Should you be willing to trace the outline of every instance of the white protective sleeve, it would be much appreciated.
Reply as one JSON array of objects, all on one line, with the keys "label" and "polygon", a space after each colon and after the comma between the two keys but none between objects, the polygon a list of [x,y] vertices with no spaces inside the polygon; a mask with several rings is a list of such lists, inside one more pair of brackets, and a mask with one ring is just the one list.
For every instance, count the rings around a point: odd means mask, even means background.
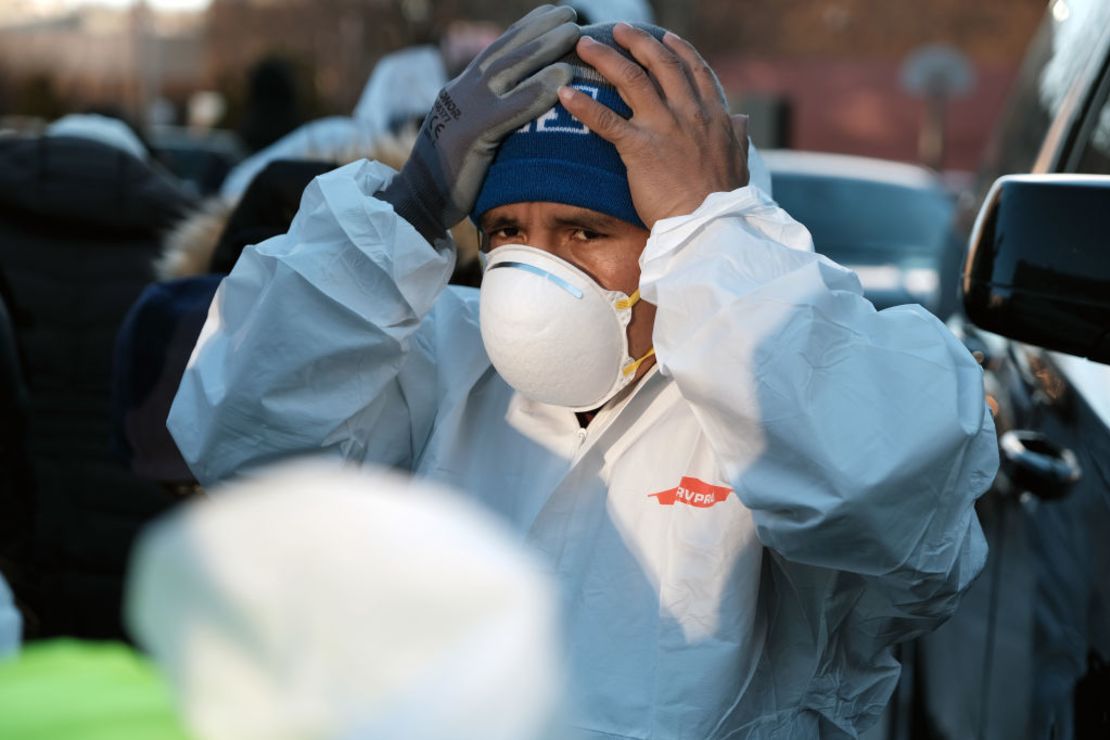
[{"label": "white protective sleeve", "polygon": [[371,196],[393,176],[391,169],[362,160],[316,178],[307,188],[288,232],[245,250],[230,275],[221,283],[166,423],[199,482],[208,485],[244,469],[299,452],[336,452],[344,458],[408,468],[434,421],[438,381],[430,345],[414,335],[448,281],[454,265],[454,248],[446,243],[433,248],[387,204]]},{"label": "white protective sleeve", "polygon": [[658,306],[653,338],[661,371],[676,380],[744,504],[752,510],[761,541],[786,561],[856,574],[867,579],[880,596],[870,616],[911,619],[904,637],[951,614],[957,594],[969,585],[985,562],[986,544],[974,510],[974,500],[987,490],[998,468],[994,424],[985,402],[981,369],[963,345],[936,318],[919,306],[908,305],[877,311],[864,297],[856,274],[813,252],[810,234],[755,187],[710,195],[694,214],[657,222],[642,258],[642,298]]},{"label": "white protective sleeve", "polygon": [[0,574],[0,661],[18,654],[20,649],[22,633],[22,622],[21,615],[16,607],[14,597],[4,578]]}]

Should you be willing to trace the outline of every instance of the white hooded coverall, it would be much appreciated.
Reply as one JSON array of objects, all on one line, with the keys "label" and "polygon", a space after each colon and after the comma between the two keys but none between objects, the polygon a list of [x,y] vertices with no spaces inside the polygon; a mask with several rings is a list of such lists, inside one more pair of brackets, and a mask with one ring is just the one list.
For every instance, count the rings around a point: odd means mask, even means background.
[{"label": "white hooded coverall", "polygon": [[569,410],[533,402],[515,393],[492,369],[479,335],[477,290],[444,288],[454,264],[450,244],[430,245],[387,204],[372,197],[392,175],[387,168],[364,160],[319,177],[308,187],[289,232],[247,249],[218,292],[168,421],[185,458],[205,485],[290,454],[326,451],[353,461],[389,464],[459,488],[504,517],[546,560],[560,586],[576,705],[570,728],[584,738],[851,738],[877,718],[900,673],[889,645],[938,626],[982,568],[987,548],[972,504],[988,487],[998,466],[995,435],[976,361],[939,321],[915,305],[875,312],[853,273],[812,252],[810,235],[755,186],[712,195],[692,214],[657,222],[641,258],[643,298],[659,307],[654,330],[657,365],[637,384],[608,403],[584,430]]}]

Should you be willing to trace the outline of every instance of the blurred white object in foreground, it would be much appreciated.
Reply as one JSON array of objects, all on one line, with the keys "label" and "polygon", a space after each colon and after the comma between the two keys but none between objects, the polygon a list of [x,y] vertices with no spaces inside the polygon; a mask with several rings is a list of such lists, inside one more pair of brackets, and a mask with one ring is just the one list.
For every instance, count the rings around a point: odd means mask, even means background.
[{"label": "blurred white object in foreground", "polygon": [[549,733],[561,690],[554,593],[531,560],[496,523],[459,499],[391,473],[359,471],[314,463],[283,465],[232,484],[147,529],[136,549],[128,582],[127,616],[132,634],[161,667],[173,685],[184,720],[198,736],[209,739],[367,738],[525,740]]}]

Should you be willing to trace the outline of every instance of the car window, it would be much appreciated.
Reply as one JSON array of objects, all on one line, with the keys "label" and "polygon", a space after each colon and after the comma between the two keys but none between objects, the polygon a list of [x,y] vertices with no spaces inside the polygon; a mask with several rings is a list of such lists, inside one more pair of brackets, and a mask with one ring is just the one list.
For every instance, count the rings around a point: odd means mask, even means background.
[{"label": "car window", "polygon": [[[1096,114],[1089,129],[1089,137],[1079,144],[1081,151],[1075,171],[1082,173],[1097,174],[1110,174],[1110,97],[1104,96],[1101,106]],[[1104,91],[1110,84],[1103,84]]]},{"label": "car window", "polygon": [[1039,29],[1031,44],[1001,119],[1002,125],[997,130],[987,149],[981,179],[982,184],[988,187],[999,175],[1028,172],[1031,168],[1047,131],[1053,119],[1053,112],[1045,106],[1039,84],[1042,73],[1053,54],[1053,25],[1047,21]]}]

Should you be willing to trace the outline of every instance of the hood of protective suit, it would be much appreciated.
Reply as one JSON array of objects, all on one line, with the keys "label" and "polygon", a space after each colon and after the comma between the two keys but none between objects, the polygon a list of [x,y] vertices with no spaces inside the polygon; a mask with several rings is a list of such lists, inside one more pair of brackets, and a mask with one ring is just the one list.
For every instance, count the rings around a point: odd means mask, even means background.
[{"label": "hood of protective suit", "polygon": [[432,107],[440,90],[448,81],[441,52],[435,46],[414,46],[388,54],[378,61],[353,112],[353,118],[364,126],[373,135],[378,136],[396,131],[401,126],[413,119],[422,120]]},{"label": "hood of protective suit", "polygon": [[[315,120],[301,126],[278,141],[243,161],[230,172],[220,189],[223,197],[237,197],[245,191],[251,179],[269,163],[278,159],[325,159],[346,163],[366,156],[372,149],[389,150],[396,147],[389,142],[394,134],[406,139],[405,131],[394,128],[395,123],[423,117],[431,108],[439,91],[447,81],[440,51],[431,45],[403,49],[385,56],[377,63],[351,116],[334,116]],[[399,160],[403,163],[411,146],[410,140]]]},{"label": "hood of protective suit", "polygon": [[145,146],[132,129],[121,120],[94,114],[69,114],[47,125],[45,136],[65,136],[96,141],[127,153],[140,160],[145,161],[149,160],[149,153]]},{"label": "hood of protective suit", "polygon": [[653,13],[650,5],[644,0],[564,0],[558,4],[574,8],[579,15],[579,25],[610,22],[647,23],[654,23]]},{"label": "hood of protective suit", "polygon": [[[235,166],[225,179],[220,188],[220,195],[227,199],[236,199],[242,196],[255,176],[273,161],[284,159],[310,159],[334,161],[338,163],[344,163],[375,154],[380,149],[388,152],[392,147],[389,140],[384,141],[359,120],[343,116],[333,116],[315,120],[302,125],[273,144],[247,158]],[[411,144],[403,150],[402,163],[406,158]]]},{"label": "hood of protective suit", "polygon": [[550,584],[515,541],[476,507],[423,483],[413,483],[392,473],[359,471],[318,462],[281,467],[223,488],[150,529],[137,545],[129,579],[126,609],[132,633],[167,674],[186,722],[197,735],[212,740],[364,738],[527,740],[548,731],[559,691],[555,604]]},{"label": "hood of protective suit", "polygon": [[[345,163],[364,157],[373,149],[391,149],[390,136],[406,137],[405,129],[397,130],[393,124],[423,117],[431,108],[439,91],[447,82],[443,61],[439,50],[431,46],[420,46],[403,49],[385,56],[376,64],[351,117],[333,116],[309,122],[238,164],[225,179],[220,192],[226,198],[236,198],[245,191],[252,178],[269,163],[278,159],[324,159]],[[410,140],[399,161],[403,164],[411,147]]]}]

